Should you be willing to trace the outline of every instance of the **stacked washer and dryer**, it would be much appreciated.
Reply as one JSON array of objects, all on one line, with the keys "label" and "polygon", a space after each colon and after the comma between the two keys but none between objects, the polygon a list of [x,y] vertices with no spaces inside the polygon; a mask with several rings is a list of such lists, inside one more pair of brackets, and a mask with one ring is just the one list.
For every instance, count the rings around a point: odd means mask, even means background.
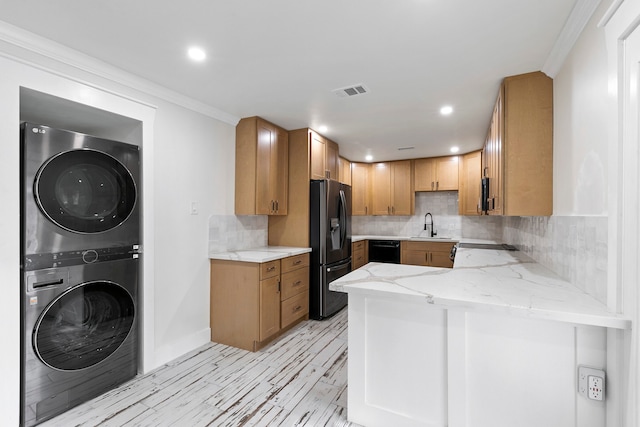
[{"label": "stacked washer and dryer", "polygon": [[31,426],[53,417],[134,377],[138,368],[139,267],[140,221],[139,196],[140,160],[137,146],[31,123],[23,123],[21,127],[21,202],[22,343],[21,366],[21,417],[23,426]]}]

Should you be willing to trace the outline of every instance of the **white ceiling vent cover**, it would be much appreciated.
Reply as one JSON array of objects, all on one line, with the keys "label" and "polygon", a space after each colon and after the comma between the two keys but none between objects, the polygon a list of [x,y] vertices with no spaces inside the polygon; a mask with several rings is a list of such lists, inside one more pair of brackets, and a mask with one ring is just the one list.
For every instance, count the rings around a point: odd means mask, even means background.
[{"label": "white ceiling vent cover", "polygon": [[365,85],[361,84],[356,84],[358,85],[354,85],[338,89],[331,90],[331,91],[339,97],[349,97],[354,96],[361,95],[371,92]]}]

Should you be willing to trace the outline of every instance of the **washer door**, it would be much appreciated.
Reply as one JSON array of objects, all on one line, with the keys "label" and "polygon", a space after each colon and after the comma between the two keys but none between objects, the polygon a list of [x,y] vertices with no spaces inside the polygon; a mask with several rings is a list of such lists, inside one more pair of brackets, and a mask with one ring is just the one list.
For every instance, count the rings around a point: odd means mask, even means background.
[{"label": "washer door", "polygon": [[35,352],[42,362],[55,369],[66,371],[83,369],[97,364],[106,359],[118,349],[126,339],[134,325],[135,311],[134,301],[129,293],[118,284],[106,280],[85,283],[70,289],[62,294],[46,307],[36,324],[33,333],[33,344]]},{"label": "washer door", "polygon": [[75,232],[88,234],[105,232],[118,226],[128,218],[136,205],[136,190],[135,183],[130,173],[124,165],[111,156],[99,151],[87,149],[79,149],[61,153],[51,158],[40,168],[35,177],[33,192],[39,209],[53,222],[64,229]]}]

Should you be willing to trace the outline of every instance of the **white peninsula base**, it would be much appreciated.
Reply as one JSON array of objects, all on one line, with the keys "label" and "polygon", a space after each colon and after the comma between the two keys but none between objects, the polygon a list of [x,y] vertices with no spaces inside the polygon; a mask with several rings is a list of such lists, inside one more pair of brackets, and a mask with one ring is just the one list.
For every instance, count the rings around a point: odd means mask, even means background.
[{"label": "white peninsula base", "polygon": [[348,419],[363,426],[498,427],[564,427],[568,426],[605,427],[605,403],[586,400],[576,393],[576,365],[602,366],[605,360],[606,328],[505,316],[497,314],[440,308],[424,303],[351,293],[349,297]]},{"label": "white peninsula base", "polygon": [[483,267],[468,265],[476,256],[485,257],[483,252],[471,254],[465,251],[467,265],[447,269],[371,263],[333,282],[331,289],[349,293],[348,416],[349,421],[368,427],[384,426],[475,427],[603,427],[607,425],[608,412],[624,379],[619,372],[607,372],[606,386],[611,391],[602,402],[589,400],[577,392],[577,370],[580,364],[606,370],[608,331],[629,330],[630,321],[607,311],[606,307],[520,254],[496,253],[492,263],[482,259]]}]

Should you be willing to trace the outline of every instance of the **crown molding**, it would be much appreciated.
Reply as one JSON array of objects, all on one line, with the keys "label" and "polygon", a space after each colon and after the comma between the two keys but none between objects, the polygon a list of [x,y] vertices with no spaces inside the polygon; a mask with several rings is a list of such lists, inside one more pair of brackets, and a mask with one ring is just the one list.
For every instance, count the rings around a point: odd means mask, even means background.
[{"label": "crown molding", "polygon": [[[61,64],[112,82],[142,93],[152,96],[235,126],[240,118],[230,114],[204,103],[134,75],[95,58],[72,49],[46,38],[37,35],[0,20],[0,41],[7,43],[23,50],[57,62]],[[37,63],[38,68],[71,78],[73,77]],[[26,62],[23,57],[18,59],[22,62]]]},{"label": "crown molding", "polygon": [[554,78],[560,70],[573,47],[601,1],[602,0],[577,0],[577,1],[557,39],[542,69],[542,71],[550,77]]}]

